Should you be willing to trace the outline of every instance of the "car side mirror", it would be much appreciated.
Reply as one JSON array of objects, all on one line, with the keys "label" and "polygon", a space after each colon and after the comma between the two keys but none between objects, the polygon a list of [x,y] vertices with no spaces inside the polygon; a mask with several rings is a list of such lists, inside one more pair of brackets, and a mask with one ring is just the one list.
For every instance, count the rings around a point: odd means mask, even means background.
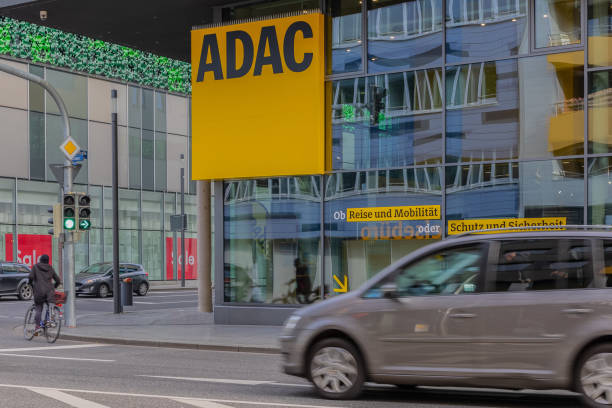
[{"label": "car side mirror", "polygon": [[397,286],[395,283],[388,283],[381,286],[380,289],[382,292],[384,298],[393,300],[397,300],[398,297]]}]

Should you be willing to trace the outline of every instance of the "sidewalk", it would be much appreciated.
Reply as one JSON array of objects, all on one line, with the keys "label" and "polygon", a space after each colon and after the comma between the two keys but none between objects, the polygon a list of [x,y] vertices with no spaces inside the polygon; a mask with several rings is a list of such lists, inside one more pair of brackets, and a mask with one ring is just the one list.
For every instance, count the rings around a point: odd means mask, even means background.
[{"label": "sidewalk", "polygon": [[78,315],[76,328],[62,328],[60,337],[67,340],[89,341],[115,344],[225,351],[257,352],[275,354],[279,352],[278,338],[283,327],[275,326],[249,326],[217,325],[213,323],[212,313],[201,313],[195,308],[182,308],[184,309],[126,312],[118,315],[111,313],[101,313]]}]

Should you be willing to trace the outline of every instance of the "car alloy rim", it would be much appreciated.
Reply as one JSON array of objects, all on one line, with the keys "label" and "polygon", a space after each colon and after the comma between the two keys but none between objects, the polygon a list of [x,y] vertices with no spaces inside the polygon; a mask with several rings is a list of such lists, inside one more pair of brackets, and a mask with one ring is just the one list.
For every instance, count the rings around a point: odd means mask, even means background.
[{"label": "car alloy rim", "polygon": [[103,297],[107,295],[108,294],[108,290],[105,285],[101,285],[99,291],[100,291],[100,295]]},{"label": "car alloy rim", "polygon": [[581,370],[581,384],[585,395],[596,403],[612,405],[612,353],[601,353],[592,356],[586,361]]},{"label": "car alloy rim", "polygon": [[141,295],[145,295],[147,291],[147,285],[145,283],[141,283],[139,287],[139,294]]},{"label": "car alloy rim", "polygon": [[31,297],[32,293],[32,289],[30,285],[23,285],[21,289],[21,294],[24,299],[28,299]]},{"label": "car alloy rim", "polygon": [[327,392],[334,393],[342,393],[352,388],[358,373],[357,363],[353,355],[343,348],[337,347],[324,347],[314,355],[311,366],[311,377],[316,386]]}]

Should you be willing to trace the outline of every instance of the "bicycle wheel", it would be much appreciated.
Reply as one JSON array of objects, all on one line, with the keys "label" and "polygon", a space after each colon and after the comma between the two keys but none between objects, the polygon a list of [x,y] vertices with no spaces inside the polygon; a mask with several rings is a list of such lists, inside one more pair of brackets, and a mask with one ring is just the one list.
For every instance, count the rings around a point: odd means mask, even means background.
[{"label": "bicycle wheel", "polygon": [[25,316],[24,323],[24,338],[27,340],[31,340],[34,336],[36,326],[35,317],[35,307],[33,304],[27,311]]},{"label": "bicycle wheel", "polygon": [[45,324],[45,333],[48,343],[54,343],[59,336],[61,328],[61,324],[60,311],[59,307],[55,306],[49,306],[51,313],[49,313],[49,318]]}]

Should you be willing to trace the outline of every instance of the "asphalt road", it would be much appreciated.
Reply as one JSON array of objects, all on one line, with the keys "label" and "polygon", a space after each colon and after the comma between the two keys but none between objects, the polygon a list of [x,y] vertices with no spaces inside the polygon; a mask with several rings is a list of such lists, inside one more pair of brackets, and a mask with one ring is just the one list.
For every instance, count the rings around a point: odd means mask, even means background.
[{"label": "asphalt road", "polygon": [[[38,337],[29,342],[25,340],[13,329],[22,322],[16,313],[25,311],[30,302],[19,302],[7,299],[0,300],[0,407],[66,407],[89,408],[120,407],[202,407],[206,408],[303,407],[399,408],[408,407],[577,407],[579,403],[573,395],[559,392],[512,392],[489,390],[422,388],[407,392],[390,386],[370,386],[359,401],[331,401],[320,399],[306,381],[282,374],[280,370],[280,356],[254,353],[201,351],[97,344],[62,341],[50,345]],[[78,298],[77,307],[78,313],[108,313],[113,303]],[[175,297],[158,299],[154,296],[136,299],[149,302],[134,307],[180,307],[188,303],[165,303],[182,299],[176,294],[169,293]]]}]

